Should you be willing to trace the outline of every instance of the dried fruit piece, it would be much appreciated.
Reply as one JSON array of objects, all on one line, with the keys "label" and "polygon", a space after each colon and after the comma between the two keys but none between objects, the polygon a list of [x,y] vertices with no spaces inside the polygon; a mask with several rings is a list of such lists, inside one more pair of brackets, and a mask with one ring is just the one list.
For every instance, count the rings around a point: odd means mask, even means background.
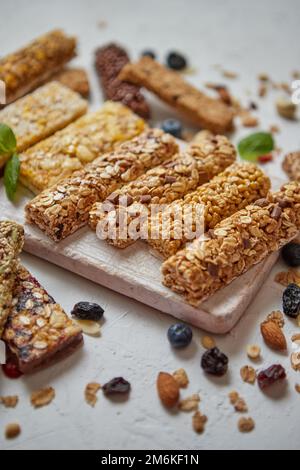
[{"label": "dried fruit piece", "polygon": [[286,378],[286,372],[284,368],[280,365],[279,364],[275,364],[266,369],[261,371],[257,376],[258,385],[262,390],[272,385],[278,381]]},{"label": "dried fruit piece", "polygon": [[119,394],[127,394],[131,391],[131,387],[130,383],[123,378],[121,377],[117,377],[108,382],[102,387],[103,393],[107,396]]},{"label": "dried fruit piece", "polygon": [[250,417],[246,418],[247,417],[243,417],[239,419],[238,423],[238,427],[239,431],[245,433],[250,432],[255,428],[255,424],[254,420]]},{"label": "dried fruit piece", "polygon": [[300,265],[300,244],[292,242],[283,247],[281,254],[283,259],[288,266],[295,267],[299,267]]},{"label": "dried fruit piece", "polygon": [[247,354],[250,359],[255,360],[259,358],[261,353],[261,349],[258,345],[252,344],[247,346]]},{"label": "dried fruit piece", "polygon": [[55,391],[52,387],[48,387],[34,392],[32,392],[31,397],[31,404],[36,408],[44,406],[50,404],[55,397]]},{"label": "dried fruit piece", "polygon": [[17,364],[16,364],[13,362],[7,362],[7,363],[2,365],[2,369],[4,374],[9,378],[12,379],[16,379],[22,376],[23,375],[21,371],[18,368]]},{"label": "dried fruit piece", "polygon": [[299,351],[291,354],[291,362],[292,368],[296,371],[300,371],[300,351]]},{"label": "dried fruit piece", "polygon": [[88,383],[85,389],[85,399],[87,403],[93,407],[94,407],[98,399],[96,395],[98,391],[101,387],[102,386],[98,383],[93,382],[93,383]]},{"label": "dried fruit piece", "polygon": [[283,293],[283,310],[286,315],[295,318],[299,315],[300,311],[300,287],[295,284],[290,284],[285,290]]},{"label": "dried fruit piece", "polygon": [[237,391],[233,391],[229,393],[228,396],[231,404],[233,405],[238,401],[239,397],[239,395]]},{"label": "dried fruit piece", "polygon": [[101,334],[101,330],[100,325],[98,322],[89,320],[79,320],[75,319],[74,321],[78,324],[78,326],[82,329],[83,333],[92,336],[100,336]]},{"label": "dried fruit piece", "polygon": [[21,432],[21,428],[19,424],[17,423],[11,423],[7,425],[5,429],[5,437],[8,439],[12,439],[18,436]]},{"label": "dried fruit piece", "polygon": [[193,411],[197,411],[199,406],[200,398],[198,394],[194,394],[180,401],[178,405],[178,408],[182,411],[188,412]]},{"label": "dried fruit piece", "polygon": [[204,336],[203,338],[202,336],[201,342],[202,346],[206,349],[211,349],[215,347],[216,345],[214,338],[213,338],[209,336]]},{"label": "dried fruit piece", "polygon": [[248,408],[246,403],[244,399],[240,397],[239,397],[235,403],[234,404],[235,411],[243,413],[244,412],[248,412]]},{"label": "dried fruit piece", "polygon": [[240,369],[240,374],[243,381],[250,384],[254,384],[256,379],[256,373],[255,369],[251,366],[246,365]]},{"label": "dried fruit piece", "polygon": [[169,408],[174,407],[177,403],[179,399],[180,391],[178,383],[172,375],[164,372],[160,372],[157,378],[157,388],[158,394],[163,405]]},{"label": "dried fruit piece", "polygon": [[202,433],[204,431],[205,425],[208,419],[207,416],[203,415],[202,415],[200,411],[196,411],[194,415],[193,414],[192,422],[194,431],[198,433]]},{"label": "dried fruit piece", "polygon": [[228,366],[228,359],[226,355],[222,353],[217,347],[211,349],[206,351],[203,355],[201,361],[201,366],[206,373],[218,376],[222,376],[227,372]]},{"label": "dried fruit piece", "polygon": [[261,325],[261,333],[267,345],[273,349],[282,351],[287,349],[287,343],[284,335],[281,328],[278,325],[278,324],[272,321],[266,321],[268,322],[263,322]]},{"label": "dried fruit piece", "polygon": [[297,106],[289,99],[281,97],[276,102],[276,107],[278,114],[282,117],[286,119],[293,120],[295,119],[296,112],[297,110]]},{"label": "dried fruit piece", "polygon": [[102,307],[98,304],[97,303],[85,302],[80,302],[76,304],[75,305],[71,313],[71,315],[72,315],[81,320],[90,320],[99,321],[103,317],[104,311]]},{"label": "dried fruit piece", "polygon": [[189,380],[186,371],[182,368],[180,368],[173,373],[173,377],[174,377],[180,388],[185,388],[188,386],[189,382]]},{"label": "dried fruit piece", "polygon": [[18,404],[19,398],[18,396],[4,396],[0,397],[0,403],[2,403],[5,407],[10,408],[14,408]]},{"label": "dried fruit piece", "polygon": [[279,311],[273,311],[267,316],[266,321],[272,321],[276,323],[280,328],[284,328],[283,327],[285,323],[283,314]]}]

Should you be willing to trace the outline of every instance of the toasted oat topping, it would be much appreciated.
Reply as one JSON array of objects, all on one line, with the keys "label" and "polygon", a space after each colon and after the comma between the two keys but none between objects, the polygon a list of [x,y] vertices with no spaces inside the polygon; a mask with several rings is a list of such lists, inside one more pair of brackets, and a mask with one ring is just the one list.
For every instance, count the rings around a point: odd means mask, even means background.
[{"label": "toasted oat topping", "polygon": [[200,400],[199,394],[194,394],[192,395],[179,401],[178,408],[182,411],[189,412],[193,411],[197,411],[198,409],[199,404]]},{"label": "toasted oat topping", "polygon": [[250,432],[255,428],[255,424],[254,420],[250,417],[246,418],[247,417],[243,417],[239,419],[238,424],[238,428],[240,432],[245,433]]},{"label": "toasted oat topping", "polygon": [[196,433],[203,433],[205,428],[205,425],[208,419],[207,416],[203,415],[202,415],[200,411],[196,411],[194,415],[193,414],[192,422],[193,428]]},{"label": "toasted oat topping", "polygon": [[246,412],[248,412],[248,408],[246,403],[244,399],[240,397],[239,397],[235,403],[234,405],[235,411],[243,413]]},{"label": "toasted oat topping", "polygon": [[42,389],[32,392],[31,397],[31,404],[36,408],[42,407],[47,405],[50,404],[55,397],[55,391],[52,387],[49,387]]},{"label": "toasted oat topping", "polygon": [[94,407],[98,399],[97,397],[97,393],[101,386],[99,383],[94,382],[87,384],[87,385],[85,389],[85,399],[88,404],[93,407]]},{"label": "toasted oat topping", "polygon": [[284,324],[285,324],[284,317],[281,311],[273,311],[267,316],[266,321],[266,322],[269,321],[275,322],[280,328],[283,328]]},{"label": "toasted oat topping", "polygon": [[182,368],[180,368],[173,373],[173,376],[178,384],[180,388],[185,388],[187,387],[189,383],[189,379],[187,374],[185,370]]},{"label": "toasted oat topping", "polygon": [[231,391],[228,395],[229,399],[231,404],[233,405],[238,401],[239,397],[239,395],[237,391]]},{"label": "toasted oat topping", "polygon": [[296,284],[300,286],[300,273],[298,270],[294,269],[289,269],[288,271],[278,272],[275,276],[275,282],[276,282],[286,287],[290,284]]},{"label": "toasted oat topping", "polygon": [[2,403],[5,407],[10,408],[14,408],[17,406],[19,399],[20,398],[16,395],[14,396],[4,396],[0,397],[0,403]]}]

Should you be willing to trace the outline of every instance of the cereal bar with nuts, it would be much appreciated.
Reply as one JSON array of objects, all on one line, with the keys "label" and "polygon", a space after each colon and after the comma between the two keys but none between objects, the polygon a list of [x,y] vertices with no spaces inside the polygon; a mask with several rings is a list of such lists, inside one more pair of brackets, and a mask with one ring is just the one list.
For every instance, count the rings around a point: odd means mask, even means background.
[{"label": "cereal bar with nuts", "polygon": [[300,151],[295,151],[297,152],[292,152],[286,155],[283,164],[283,168],[284,170],[290,178],[292,180],[300,181]]},{"label": "cereal bar with nuts", "polygon": [[21,166],[20,173],[20,180],[29,189],[36,194],[54,184],[59,180],[68,177],[75,171],[83,168],[85,164],[91,162],[102,154],[113,150],[117,145],[138,135],[145,130],[146,126],[144,121],[120,103],[106,102],[100,110],[86,114],[55,134],[30,148],[20,155]]},{"label": "cereal bar with nuts", "polygon": [[269,194],[267,198],[259,200],[224,220],[209,232],[210,239],[202,241],[196,240],[189,246],[166,260],[162,266],[163,284],[182,295],[192,305],[197,306],[201,302],[261,261],[271,253],[278,250],[293,239],[300,230],[300,183],[294,182],[286,185],[278,192]]},{"label": "cereal bar with nuts", "polygon": [[143,86],[154,93],[165,102],[174,107],[197,125],[216,133],[223,133],[230,130],[233,124],[233,111],[220,100],[209,97],[190,84],[178,73],[170,70],[149,57],[143,57],[136,63],[132,63],[125,65],[119,76],[120,80],[124,80],[139,86]]},{"label": "cereal bar with nuts", "polygon": [[23,48],[15,52],[4,57],[0,61],[0,78],[6,85],[6,102],[8,104],[30,92],[46,81],[48,78],[59,70],[76,55],[76,39],[66,35],[62,30],[54,30],[38,38]]},{"label": "cereal bar with nuts", "polygon": [[[90,225],[95,231],[100,221],[104,223],[107,218],[126,219],[121,230],[105,239],[111,244],[119,248],[124,248],[130,245],[140,237],[139,226],[141,222],[136,219],[143,213],[148,219],[148,213],[152,205],[159,205],[168,204],[183,197],[189,192],[202,185],[221,172],[235,161],[236,155],[235,148],[226,137],[208,135],[200,142],[191,144],[186,151],[157,167],[150,170],[132,183],[124,186],[110,195],[107,201],[103,203],[96,203],[90,213]],[[130,234],[128,229],[135,219],[136,223],[134,233]],[[105,210],[106,206],[109,211],[109,216]],[[122,206],[126,199],[126,207]]]},{"label": "cereal bar with nuts", "polygon": [[24,231],[22,227],[14,222],[8,221],[2,221],[0,224],[0,339],[11,307],[13,289],[18,263],[18,258],[24,243]]},{"label": "cereal bar with nuts", "polygon": [[[22,152],[33,145],[60,130],[87,112],[87,102],[76,93],[57,82],[51,82],[41,87],[32,93],[20,99],[6,107],[0,112],[0,122],[6,124],[13,130],[17,140],[17,151]],[[6,160],[0,156],[0,167],[4,165]]]},{"label": "cereal bar with nuts", "polygon": [[123,81],[119,80],[118,76],[122,69],[129,61],[129,57],[125,49],[118,45],[113,43],[111,43],[96,50],[95,55],[95,66],[102,88],[105,99],[121,102],[137,114],[146,119],[150,118],[150,109],[143,95],[139,86]]},{"label": "cereal bar with nuts", "polygon": [[[270,188],[270,179],[254,164],[247,163],[243,164],[236,163],[229,167],[222,173],[211,180],[211,182],[207,183],[193,192],[186,195],[183,200],[173,204],[166,209],[167,213],[161,213],[149,221],[148,229],[149,237],[147,241],[152,248],[165,258],[173,255],[182,248],[188,241],[185,234],[184,218],[190,216],[192,230],[195,230],[197,215],[196,207],[200,204],[203,208],[203,219],[205,231],[212,229],[225,218],[230,216],[258,199],[266,196]],[[175,217],[178,211],[173,209],[176,204],[182,215],[182,224],[178,224],[178,219]],[[152,233],[156,235],[151,239]]]},{"label": "cereal bar with nuts", "polygon": [[61,181],[49,189],[43,192],[26,205],[26,211],[27,221],[36,225],[55,241],[60,241],[83,226],[88,223],[89,212],[95,203],[106,199],[108,195],[123,185],[137,178],[147,170],[160,164],[164,161],[169,159],[178,152],[178,145],[173,137],[157,129],[150,129],[134,139],[121,145],[113,152],[103,155],[69,178]]},{"label": "cereal bar with nuts", "polygon": [[12,308],[9,314],[3,335],[3,339],[17,363],[20,371],[24,373],[29,373],[62,357],[73,352],[79,346],[83,343],[82,333],[80,327],[72,320],[68,317],[60,305],[56,303],[53,299],[33,276],[23,266],[19,265],[17,272],[15,285],[13,293]]}]

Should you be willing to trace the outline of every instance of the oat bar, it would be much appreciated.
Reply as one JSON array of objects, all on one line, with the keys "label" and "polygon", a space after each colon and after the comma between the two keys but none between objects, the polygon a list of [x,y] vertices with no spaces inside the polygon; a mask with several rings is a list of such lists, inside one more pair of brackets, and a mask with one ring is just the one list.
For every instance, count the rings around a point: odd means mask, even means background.
[{"label": "oat bar", "polygon": [[58,180],[69,177],[73,172],[82,168],[85,164],[90,162],[104,153],[112,151],[117,145],[138,135],[145,130],[146,126],[145,122],[120,103],[106,102],[100,110],[86,114],[62,130],[57,132],[52,136],[37,144],[20,155],[21,164],[20,177],[21,182],[34,193],[38,193],[57,182]]},{"label": "oat bar", "polygon": [[53,81],[57,81],[63,85],[80,94],[84,98],[88,98],[90,94],[90,87],[88,75],[86,71],[82,68],[75,68],[66,68],[52,76],[50,80]]},{"label": "oat bar", "polygon": [[[15,134],[17,141],[17,151],[21,152],[66,126],[84,114],[87,110],[87,103],[79,95],[68,88],[56,82],[52,82],[41,87],[34,92],[18,100],[0,111],[0,122],[5,124],[12,128]],[[0,157],[0,167],[5,164],[7,157]]]},{"label": "oat bar", "polygon": [[196,240],[190,245],[165,261],[162,267],[163,283],[174,291],[184,296],[189,303],[195,306],[261,261],[271,253],[278,250],[293,239],[300,230],[300,183],[293,182],[286,185],[277,193],[269,194],[267,198],[259,200],[224,220],[209,232],[210,239],[203,241]]},{"label": "oat bar", "polygon": [[0,224],[0,338],[2,337],[2,333],[11,307],[12,294],[18,262],[18,258],[23,246],[24,240],[24,232],[22,227],[14,222],[8,221],[2,221]]},{"label": "oat bar", "polygon": [[[145,211],[155,204],[169,204],[208,181],[234,162],[236,157],[236,150],[226,137],[208,135],[197,143],[192,143],[184,153],[175,156],[172,160],[168,161],[157,167],[150,170],[144,175],[113,193],[109,197],[109,217],[112,217],[113,208],[115,219],[119,219],[126,209],[127,227],[131,224],[141,210]],[[124,248],[132,244],[140,236],[136,232],[134,237],[122,230],[114,236],[106,239],[109,243],[119,248]],[[90,215],[90,225],[95,231],[100,221],[105,221],[107,214],[104,210],[106,203],[95,203]],[[125,196],[127,209],[121,205]],[[111,207],[112,202],[115,207]]]},{"label": "oat bar", "polygon": [[[186,195],[183,200],[176,203],[177,207],[182,215],[182,223],[185,217],[191,216],[191,222],[193,230],[195,230],[197,217],[197,213],[196,209],[197,205],[202,205],[204,210],[203,217],[205,230],[213,229],[220,221],[231,215],[255,201],[266,196],[270,188],[270,179],[254,164],[242,164],[236,163],[204,185],[193,192]],[[163,214],[158,214],[158,216],[150,219],[148,228],[149,236],[147,241],[152,248],[165,258],[174,254],[185,245],[188,240],[184,234],[184,222],[180,228],[174,220],[174,204],[167,209],[169,224],[165,226]],[[151,238],[151,233],[155,233],[155,237]]]},{"label": "oat bar", "polygon": [[161,99],[181,112],[196,124],[215,133],[223,133],[231,129],[233,124],[233,113],[231,109],[219,100],[214,99],[207,96],[201,92],[192,85],[185,81],[183,77],[179,74],[166,68],[149,57],[142,57],[137,63],[125,65],[119,76],[120,79],[146,88],[156,94]]},{"label": "oat bar", "polygon": [[4,57],[0,61],[0,80],[4,81],[6,85],[6,102],[8,104],[30,92],[46,81],[52,75],[59,70],[76,55],[76,39],[66,35],[62,30],[54,30],[40,37],[25,47],[15,52]]},{"label": "oat bar", "polygon": [[26,211],[27,221],[36,225],[55,241],[59,241],[77,230],[88,222],[89,213],[94,203],[105,200],[108,195],[122,185],[135,179],[149,169],[158,165],[170,158],[178,152],[178,145],[173,137],[157,129],[150,129],[131,141],[124,143],[114,151],[99,158],[69,178],[60,182],[42,193],[26,205]]},{"label": "oat bar", "polygon": [[150,118],[150,109],[144,97],[141,92],[140,87],[118,79],[118,76],[124,66],[130,61],[127,53],[123,48],[116,44],[111,43],[96,50],[95,55],[95,66],[102,88],[105,99],[121,102],[137,114],[146,119]]},{"label": "oat bar", "polygon": [[289,153],[285,158],[283,164],[283,168],[284,170],[290,178],[292,180],[300,181],[300,151],[296,151],[296,152]]},{"label": "oat bar", "polygon": [[53,299],[33,276],[23,266],[19,265],[17,272],[16,280],[13,295],[12,309],[9,315],[3,335],[3,339],[6,343],[10,351],[15,357],[20,371],[24,373],[28,373],[32,372],[37,368],[51,363],[55,360],[72,352],[83,342],[82,333],[80,327],[68,317],[60,305],[56,303]]}]

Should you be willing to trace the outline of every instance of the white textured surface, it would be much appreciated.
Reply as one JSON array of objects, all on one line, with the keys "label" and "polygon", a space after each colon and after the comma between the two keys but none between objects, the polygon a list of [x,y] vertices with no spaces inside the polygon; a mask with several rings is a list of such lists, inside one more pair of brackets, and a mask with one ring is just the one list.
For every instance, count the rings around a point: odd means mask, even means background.
[{"label": "white textured surface", "polygon": [[[184,449],[299,448],[299,397],[294,390],[295,381],[300,382],[300,375],[291,371],[287,355],[275,354],[263,346],[263,366],[279,361],[287,367],[289,379],[288,386],[276,388],[266,397],[255,387],[240,382],[239,368],[248,362],[244,351],[249,342],[260,342],[259,320],[272,310],[280,308],[281,288],[273,282],[273,272],[244,317],[229,335],[217,338],[217,344],[230,356],[230,373],[223,379],[214,380],[204,376],[199,365],[202,350],[199,339],[202,333],[194,328],[194,341],[186,351],[172,352],[165,337],[172,318],[31,256],[24,255],[23,262],[68,311],[80,299],[100,302],[106,311],[102,339],[86,338],[85,348],[66,361],[34,376],[14,382],[1,378],[0,394],[18,393],[22,399],[15,410],[1,409],[1,427],[8,422],[19,420],[24,432],[17,440],[8,442],[0,435],[0,448],[69,448],[98,449],[131,448]],[[57,26],[65,27],[70,33],[76,32],[81,41],[81,55],[76,61],[92,70],[92,48],[109,40],[118,40],[127,45],[134,54],[147,47],[155,48],[162,55],[169,49],[178,48],[188,55],[200,74],[189,78],[196,84],[211,81],[225,82],[211,65],[218,63],[231,70],[238,71],[242,77],[236,82],[229,81],[234,93],[248,101],[245,92],[249,88],[256,91],[256,73],[267,71],[277,81],[288,80],[290,71],[298,67],[299,19],[300,8],[298,0],[280,1],[252,1],[250,5],[239,1],[194,1],[186,2],[171,0],[162,2],[128,1],[57,1],[33,0],[29,2],[13,1],[1,6],[1,18],[7,22],[0,30],[1,56],[38,34]],[[156,397],[155,380],[157,372],[161,370],[172,371],[179,367],[185,367],[190,377],[191,385],[182,395],[187,395],[199,390],[202,398],[201,409],[209,418],[205,434],[199,437],[191,430],[191,416],[187,414],[173,415],[162,409]],[[83,390],[87,382],[97,380],[102,383],[121,373],[132,383],[133,388],[129,403],[117,404],[107,401],[99,392],[99,400],[94,411],[83,402]],[[276,140],[287,151],[300,147],[299,123],[286,123],[274,115],[273,95],[261,102],[262,129],[277,122],[283,130]],[[236,424],[239,417],[228,403],[227,394],[233,388],[239,390],[248,403],[251,416],[256,420],[256,430],[249,435],[241,435],[237,430]],[[57,394],[55,401],[47,409],[33,410],[29,403],[30,390],[49,384],[55,387]],[[170,115],[167,108],[155,101],[155,119]],[[280,177],[280,158],[277,164],[269,165],[273,175]],[[288,337],[297,328],[292,321],[287,320],[286,331]],[[93,76],[94,104],[99,103],[96,80]],[[107,29],[99,29],[96,23],[107,19]]]}]

